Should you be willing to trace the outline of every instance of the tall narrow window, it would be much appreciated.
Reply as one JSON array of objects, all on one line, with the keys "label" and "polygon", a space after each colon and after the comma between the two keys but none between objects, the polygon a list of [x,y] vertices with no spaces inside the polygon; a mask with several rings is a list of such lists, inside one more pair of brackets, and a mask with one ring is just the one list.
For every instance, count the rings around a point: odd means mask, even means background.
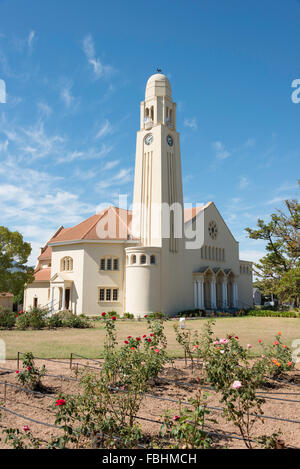
[{"label": "tall narrow window", "polygon": [[152,265],[156,264],[156,260],[155,255],[151,255],[150,258],[150,264]]},{"label": "tall narrow window", "polygon": [[140,258],[140,264],[146,264],[146,255],[141,255]]},{"label": "tall narrow window", "polygon": [[116,257],[113,261],[113,269],[115,270],[119,270],[119,259],[117,258]]},{"label": "tall narrow window", "polygon": [[100,301],[104,301],[105,299],[105,289],[100,289],[99,292],[99,299]]},{"label": "tall narrow window", "polygon": [[118,289],[113,289],[113,301],[118,301]]},{"label": "tall narrow window", "polygon": [[133,255],[131,259],[131,264],[136,264],[136,255]]},{"label": "tall narrow window", "polygon": [[73,259],[71,257],[67,256],[68,257],[64,257],[61,261],[61,271],[72,271],[73,269]]},{"label": "tall narrow window", "polygon": [[111,289],[106,289],[106,301],[111,301]]},{"label": "tall narrow window", "polygon": [[105,270],[105,258],[101,258],[100,263],[100,270]]},{"label": "tall narrow window", "polygon": [[112,260],[113,259],[109,258],[107,260],[107,270],[112,270]]}]

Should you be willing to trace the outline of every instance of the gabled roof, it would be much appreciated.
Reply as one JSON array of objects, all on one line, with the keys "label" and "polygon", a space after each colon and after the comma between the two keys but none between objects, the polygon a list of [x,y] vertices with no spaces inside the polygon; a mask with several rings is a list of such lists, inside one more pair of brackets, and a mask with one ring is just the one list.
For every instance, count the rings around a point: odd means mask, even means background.
[{"label": "gabled roof", "polygon": [[201,211],[208,205],[206,204],[205,206],[201,206],[189,208],[184,209],[184,223],[186,223],[192,219],[194,219],[198,214]]},{"label": "gabled roof", "polygon": [[34,282],[41,282],[50,281],[51,269],[52,268],[42,268],[34,273]]},{"label": "gabled roof", "polygon": [[111,206],[92,216],[75,226],[67,229],[64,229],[48,242],[48,244],[59,242],[81,240],[126,240],[129,238],[131,231],[132,213],[133,212]]}]

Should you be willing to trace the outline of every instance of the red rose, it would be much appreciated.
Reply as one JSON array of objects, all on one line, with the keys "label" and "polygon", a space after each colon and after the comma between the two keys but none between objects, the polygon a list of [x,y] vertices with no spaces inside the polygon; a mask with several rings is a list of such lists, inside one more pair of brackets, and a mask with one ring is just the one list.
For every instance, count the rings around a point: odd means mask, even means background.
[{"label": "red rose", "polygon": [[147,340],[150,344],[151,340],[149,337]]},{"label": "red rose", "polygon": [[260,339],[258,339],[258,343],[262,343],[262,340]]},{"label": "red rose", "polygon": [[60,399],[56,401],[56,406],[62,406],[66,404],[66,401],[64,399]]},{"label": "red rose", "polygon": [[16,370],[16,374],[19,374],[19,370]]},{"label": "red rose", "polygon": [[101,316],[104,317],[106,314],[106,312],[102,312]]},{"label": "red rose", "polygon": [[274,345],[279,345],[279,342],[278,341],[274,341]]},{"label": "red rose", "polygon": [[129,339],[133,337],[131,336],[126,337]]},{"label": "red rose", "polygon": [[125,344],[129,344],[129,341],[127,340],[124,341]]},{"label": "red rose", "polygon": [[152,333],[150,333],[150,337],[153,337],[155,335]]},{"label": "red rose", "polygon": [[239,337],[237,336],[234,337],[236,338],[234,339],[239,340]]},{"label": "red rose", "polygon": [[175,421],[179,420],[180,417],[177,415],[176,414],[173,418],[174,422]]},{"label": "red rose", "polygon": [[28,366],[27,369],[29,372],[31,370],[31,366]]},{"label": "red rose", "polygon": [[149,315],[144,315],[144,318],[147,318],[148,316]]},{"label": "red rose", "polygon": [[136,340],[139,341],[142,339],[140,337],[136,337]]},{"label": "red rose", "polygon": [[116,317],[114,316],[111,318],[114,322],[116,319]]},{"label": "red rose", "polygon": [[146,333],[144,336],[143,334],[143,338],[146,338],[147,337]]}]

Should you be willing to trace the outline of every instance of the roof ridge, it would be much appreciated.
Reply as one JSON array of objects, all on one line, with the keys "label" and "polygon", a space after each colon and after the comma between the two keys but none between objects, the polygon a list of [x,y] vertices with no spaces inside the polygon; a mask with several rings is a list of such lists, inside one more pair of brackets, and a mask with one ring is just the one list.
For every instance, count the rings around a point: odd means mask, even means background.
[{"label": "roof ridge", "polygon": [[[80,239],[84,239],[85,237],[96,225],[105,214],[105,212],[107,212],[111,206],[108,207],[104,209],[98,214],[92,215],[98,217],[94,224],[92,224],[92,226],[88,228],[88,230],[82,235]],[[78,226],[77,224],[76,226]]]}]

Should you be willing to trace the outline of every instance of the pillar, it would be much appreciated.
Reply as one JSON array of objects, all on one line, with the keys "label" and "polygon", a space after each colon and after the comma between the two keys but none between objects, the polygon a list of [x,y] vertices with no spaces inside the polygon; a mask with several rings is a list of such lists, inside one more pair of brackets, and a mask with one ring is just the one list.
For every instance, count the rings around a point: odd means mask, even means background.
[{"label": "pillar", "polygon": [[197,283],[198,283],[198,309],[203,309],[205,308],[204,303],[204,281],[201,277],[201,279],[199,279]]},{"label": "pillar", "polygon": [[222,288],[222,307],[226,309],[227,307],[228,309],[228,302],[227,285],[227,278],[225,278],[223,279]]},{"label": "pillar", "polygon": [[212,277],[210,284],[211,302],[211,309],[216,309],[216,278],[214,277]]},{"label": "pillar", "polygon": [[198,307],[198,302],[197,287],[197,281],[194,281],[194,308],[197,309]]},{"label": "pillar", "polygon": [[50,310],[53,315],[54,311],[54,288],[52,285],[51,290],[51,295],[50,306]]},{"label": "pillar", "polygon": [[237,282],[234,282],[233,285],[233,304],[234,308],[238,308],[238,287]]},{"label": "pillar", "polygon": [[63,285],[62,298],[62,310],[66,309],[65,308],[65,285]]}]

